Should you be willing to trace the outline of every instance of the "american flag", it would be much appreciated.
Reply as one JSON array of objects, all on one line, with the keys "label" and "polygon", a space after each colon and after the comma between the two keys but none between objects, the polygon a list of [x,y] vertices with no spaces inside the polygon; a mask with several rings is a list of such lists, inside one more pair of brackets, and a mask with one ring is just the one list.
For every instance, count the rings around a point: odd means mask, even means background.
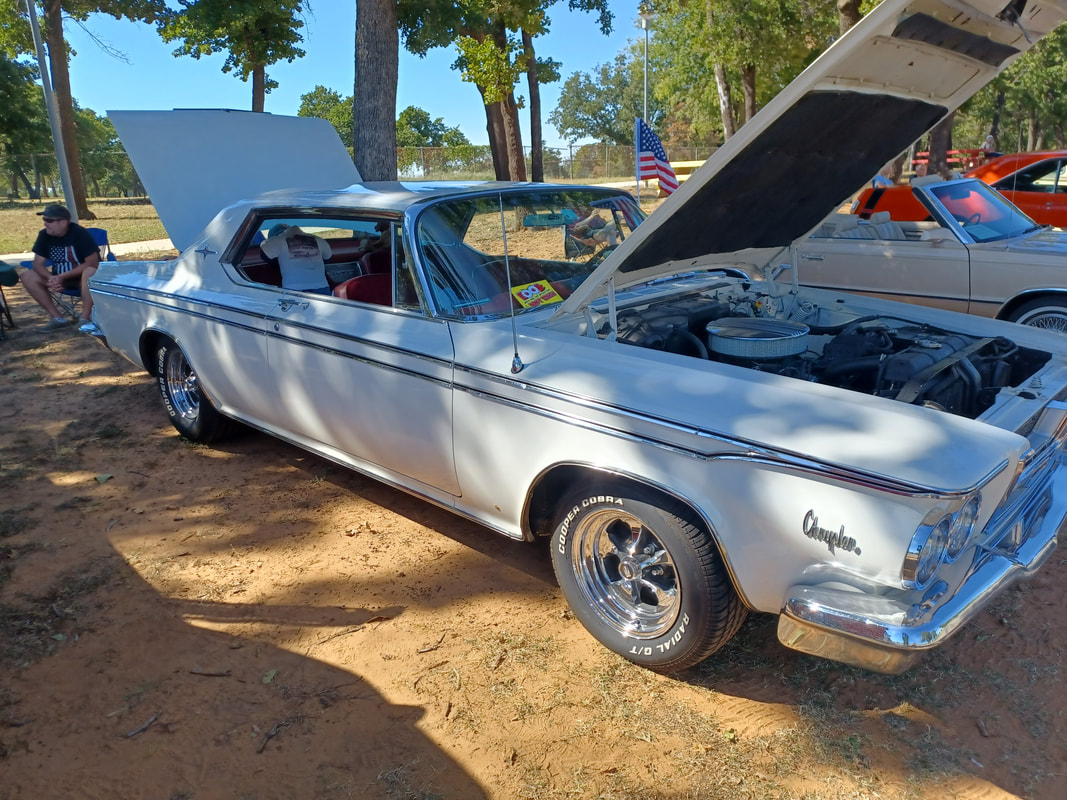
[{"label": "american flag", "polygon": [[664,193],[669,194],[676,190],[679,184],[675,174],[669,163],[660,139],[655,134],[641,118],[636,118],[637,165],[637,181],[658,178],[660,187]]}]

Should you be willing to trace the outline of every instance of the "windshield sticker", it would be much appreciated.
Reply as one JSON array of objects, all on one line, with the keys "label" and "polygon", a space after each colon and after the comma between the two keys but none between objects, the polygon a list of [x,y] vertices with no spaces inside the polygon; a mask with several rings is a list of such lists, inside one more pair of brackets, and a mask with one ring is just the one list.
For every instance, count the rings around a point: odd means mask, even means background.
[{"label": "windshield sticker", "polygon": [[562,298],[556,290],[552,287],[548,281],[537,281],[512,288],[512,293],[523,308],[537,307],[541,305],[561,302]]}]

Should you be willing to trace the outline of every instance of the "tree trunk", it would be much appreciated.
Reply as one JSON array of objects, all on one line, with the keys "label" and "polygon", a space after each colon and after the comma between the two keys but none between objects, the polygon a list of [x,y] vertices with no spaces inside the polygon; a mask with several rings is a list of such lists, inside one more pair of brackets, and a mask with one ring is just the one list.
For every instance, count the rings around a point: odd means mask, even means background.
[{"label": "tree trunk", "polygon": [[994,140],[999,142],[999,132],[1001,117],[1006,99],[1003,90],[997,92],[994,106],[994,110],[989,133],[993,136]]},{"label": "tree trunk", "polygon": [[736,131],[732,100],[724,66],[717,62],[714,66],[714,72],[722,120],[724,140],[728,140]]},{"label": "tree trunk", "polygon": [[26,189],[28,198],[32,200],[38,200],[40,196],[39,191],[35,191],[34,187],[29,180],[24,170],[21,165],[16,164],[11,177],[11,186],[13,196],[18,197],[18,180],[21,180]]},{"label": "tree trunk", "polygon": [[908,160],[910,151],[905,151],[892,161],[884,174],[895,183],[900,183],[903,173],[905,164]]},{"label": "tree trunk", "polygon": [[862,16],[860,10],[861,0],[837,0],[837,8],[839,16],[839,30],[842,35],[860,20]]},{"label": "tree trunk", "polygon": [[495,179],[504,181],[509,180],[509,175],[506,140],[502,118],[501,103],[484,103],[485,91],[483,87],[477,86],[482,97],[487,121],[486,125],[494,171]]},{"label": "tree trunk", "polygon": [[742,70],[742,89],[744,100],[745,122],[748,122],[757,113],[756,90],[756,70],[755,65],[746,65]]},{"label": "tree trunk", "polygon": [[505,136],[507,157],[509,170],[509,179],[513,181],[527,181],[527,173],[520,129],[517,104],[513,92],[509,92],[505,100],[501,105],[501,117]]},{"label": "tree trunk", "polygon": [[80,165],[80,159],[76,141],[73,105],[70,84],[66,45],[63,34],[61,0],[45,0],[45,38],[48,48],[49,67],[60,124],[65,156],[70,177],[72,198],[65,198],[67,204],[76,218],[83,220],[95,219],[95,215],[88,209],[85,186]]},{"label": "tree trunk", "polygon": [[258,65],[253,67],[252,72],[252,103],[251,110],[254,112],[263,112],[265,105],[265,65]]},{"label": "tree trunk", "polygon": [[1036,114],[1031,111],[1028,116],[1027,133],[1027,151],[1034,151],[1036,148],[1038,120]]},{"label": "tree trunk", "polygon": [[541,119],[541,102],[540,98],[537,65],[532,38],[525,28],[522,33],[525,54],[527,59],[527,76],[530,99],[531,163],[531,180],[535,182],[544,182]]},{"label": "tree trunk", "polygon": [[357,5],[355,48],[355,73],[353,99],[353,118],[359,120],[353,131],[353,157],[356,165],[364,181],[397,180],[396,111],[399,53],[397,5],[395,0],[362,0]]},{"label": "tree trunk", "polygon": [[947,151],[953,148],[951,134],[956,112],[952,112],[941,122],[930,131],[929,160],[927,175],[935,174],[947,177],[951,171],[947,162]]}]

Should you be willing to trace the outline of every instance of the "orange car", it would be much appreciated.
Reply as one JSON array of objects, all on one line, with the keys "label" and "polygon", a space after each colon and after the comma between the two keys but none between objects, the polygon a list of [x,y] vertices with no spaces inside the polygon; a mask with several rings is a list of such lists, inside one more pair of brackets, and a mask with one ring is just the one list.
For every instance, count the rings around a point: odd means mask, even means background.
[{"label": "orange car", "polygon": [[[1022,153],[1000,156],[968,171],[965,176],[979,179],[991,185],[1039,224],[1067,227],[1067,150]],[[877,211],[889,211],[892,218],[899,221],[920,221],[930,219],[930,212],[907,184],[881,188],[868,188],[861,194],[855,209],[860,217],[866,219]]]},{"label": "orange car", "polygon": [[1038,223],[1067,228],[1067,151],[1059,150],[1005,155],[994,159],[969,171],[966,176],[977,178],[991,185]]}]

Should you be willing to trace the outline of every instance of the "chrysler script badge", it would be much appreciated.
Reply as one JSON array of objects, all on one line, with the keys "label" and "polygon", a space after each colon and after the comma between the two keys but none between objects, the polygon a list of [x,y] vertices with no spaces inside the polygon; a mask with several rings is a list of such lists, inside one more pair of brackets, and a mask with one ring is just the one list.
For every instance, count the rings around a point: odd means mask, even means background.
[{"label": "chrysler script badge", "polygon": [[806,514],[803,521],[803,533],[813,540],[825,543],[831,553],[835,553],[835,548],[860,555],[861,551],[854,538],[845,535],[845,530],[842,524],[837,532],[819,526],[819,518],[815,515],[813,510],[809,510]]}]

